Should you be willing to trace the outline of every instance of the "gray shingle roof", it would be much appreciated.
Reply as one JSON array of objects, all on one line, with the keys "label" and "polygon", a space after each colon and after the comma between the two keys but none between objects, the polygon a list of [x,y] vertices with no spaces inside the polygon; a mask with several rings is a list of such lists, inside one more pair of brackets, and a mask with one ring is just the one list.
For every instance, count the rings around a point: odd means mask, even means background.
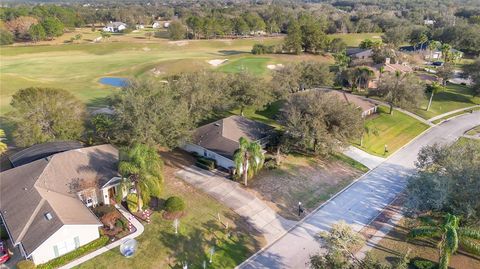
[{"label": "gray shingle roof", "polygon": [[238,149],[239,145],[238,141],[242,137],[244,137],[251,141],[256,141],[266,137],[272,132],[274,128],[268,125],[239,116],[234,115],[197,128],[193,137],[193,143],[230,159],[232,159],[234,152]]}]

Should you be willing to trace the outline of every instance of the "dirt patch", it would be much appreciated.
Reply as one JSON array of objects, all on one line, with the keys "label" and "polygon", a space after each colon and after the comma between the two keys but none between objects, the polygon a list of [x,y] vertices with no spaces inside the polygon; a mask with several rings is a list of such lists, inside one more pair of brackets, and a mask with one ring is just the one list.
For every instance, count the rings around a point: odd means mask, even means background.
[{"label": "dirt patch", "polygon": [[189,42],[187,41],[169,41],[168,44],[170,44],[178,46],[184,46],[189,44]]},{"label": "dirt patch", "polygon": [[253,192],[260,197],[282,216],[288,219],[298,220],[298,202],[302,202],[305,212],[301,215],[307,214],[317,207],[355,179],[361,175],[361,172],[337,160],[326,160],[313,157],[296,156],[288,155],[279,168],[272,170],[264,170],[251,181],[249,190]]},{"label": "dirt patch", "polygon": [[284,65],[282,64],[274,64],[270,65],[267,65],[267,68],[270,70],[279,70],[284,68]]}]

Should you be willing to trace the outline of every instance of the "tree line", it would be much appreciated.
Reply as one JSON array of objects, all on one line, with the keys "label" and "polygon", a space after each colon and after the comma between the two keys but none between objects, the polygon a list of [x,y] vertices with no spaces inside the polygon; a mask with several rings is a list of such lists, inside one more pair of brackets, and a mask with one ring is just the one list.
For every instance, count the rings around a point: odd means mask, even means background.
[{"label": "tree line", "polygon": [[[412,35],[419,37],[424,34],[430,39],[450,44],[456,48],[467,53],[479,55],[480,51],[480,17],[477,6],[468,1],[455,1],[455,5],[451,5],[445,1],[429,5],[422,2],[406,3],[400,0],[390,1],[390,6],[378,1],[369,0],[353,4],[343,1],[309,4],[280,2],[273,4],[218,3],[210,2],[199,5],[188,3],[169,3],[162,5],[156,3],[148,5],[137,3],[106,3],[86,5],[22,5],[0,8],[0,18],[3,22],[0,39],[5,45],[14,40],[30,40],[31,34],[40,38],[44,36],[38,25],[30,34],[29,27],[38,24],[48,18],[55,18],[66,28],[90,26],[97,24],[104,24],[110,21],[121,21],[133,26],[137,24],[150,24],[157,19],[177,21],[176,34],[170,35],[176,39],[185,38],[198,39],[220,38],[253,34],[273,34],[280,33],[297,32],[299,26],[304,34],[303,40],[304,50],[318,50],[326,47],[326,42],[318,34],[320,30],[323,34],[373,32],[384,33],[389,43],[399,44],[413,40]],[[44,29],[46,38],[53,38],[48,29]],[[425,25],[424,20],[434,21],[434,25]],[[298,52],[298,45],[294,44],[290,49]],[[10,24],[20,24],[22,27],[6,26]],[[315,18],[314,20],[304,19],[309,17]],[[293,22],[298,22],[298,27]]]}]

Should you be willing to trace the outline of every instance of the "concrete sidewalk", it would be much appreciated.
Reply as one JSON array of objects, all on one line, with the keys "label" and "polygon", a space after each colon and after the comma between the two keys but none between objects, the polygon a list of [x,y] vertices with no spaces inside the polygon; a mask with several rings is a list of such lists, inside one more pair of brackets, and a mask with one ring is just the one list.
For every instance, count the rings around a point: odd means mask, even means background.
[{"label": "concrete sidewalk", "polygon": [[126,240],[135,238],[142,234],[144,230],[144,226],[131,214],[127,210],[120,206],[116,205],[114,206],[120,211],[122,215],[130,221],[135,228],[135,232],[132,233],[123,238],[112,243],[88,254],[65,265],[58,269],[67,269],[72,268],[81,264],[97,256],[115,248],[119,246]]},{"label": "concrete sidewalk", "polygon": [[205,192],[243,217],[257,230],[262,233],[269,244],[281,236],[297,222],[288,220],[280,216],[263,202],[248,191],[244,190],[242,186],[238,183],[216,175],[208,171],[195,167],[186,167],[175,174],[177,176],[196,188]]},{"label": "concrete sidewalk", "polygon": [[476,105],[474,106],[468,107],[455,110],[442,114],[436,116],[429,119],[428,121],[431,122],[435,121],[439,119],[441,119],[450,115],[456,114],[456,113],[472,109],[479,107],[480,107],[480,105]]},{"label": "concrete sidewalk", "polygon": [[376,156],[372,155],[358,148],[353,146],[350,146],[342,153],[349,157],[364,165],[370,169],[373,169],[382,163],[386,159]]}]

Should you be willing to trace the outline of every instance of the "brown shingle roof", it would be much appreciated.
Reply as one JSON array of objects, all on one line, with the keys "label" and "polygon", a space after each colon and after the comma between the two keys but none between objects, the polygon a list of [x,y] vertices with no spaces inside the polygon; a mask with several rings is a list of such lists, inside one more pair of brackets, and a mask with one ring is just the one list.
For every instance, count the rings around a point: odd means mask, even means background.
[{"label": "brown shingle roof", "polygon": [[324,90],[326,91],[337,96],[346,102],[353,105],[358,108],[359,108],[364,112],[369,110],[377,106],[376,104],[370,101],[364,99],[358,96],[341,91],[331,90]]},{"label": "brown shingle roof", "polygon": [[268,125],[239,116],[234,115],[197,128],[193,136],[193,143],[194,143],[204,148],[217,153],[223,156],[231,159],[235,151],[239,146],[238,140],[242,137],[244,137],[251,141],[256,141],[269,135],[274,128]]},{"label": "brown shingle roof", "polygon": [[[103,184],[111,178],[117,176],[118,150],[110,145],[101,145],[92,147],[72,150],[56,154],[48,158],[41,159],[0,173],[0,211],[14,243],[22,243],[27,255],[31,253],[62,226],[66,224],[95,225],[100,225],[99,221],[77,197],[76,192],[86,185],[97,186]],[[53,217],[49,220],[45,217],[48,212]]]}]

